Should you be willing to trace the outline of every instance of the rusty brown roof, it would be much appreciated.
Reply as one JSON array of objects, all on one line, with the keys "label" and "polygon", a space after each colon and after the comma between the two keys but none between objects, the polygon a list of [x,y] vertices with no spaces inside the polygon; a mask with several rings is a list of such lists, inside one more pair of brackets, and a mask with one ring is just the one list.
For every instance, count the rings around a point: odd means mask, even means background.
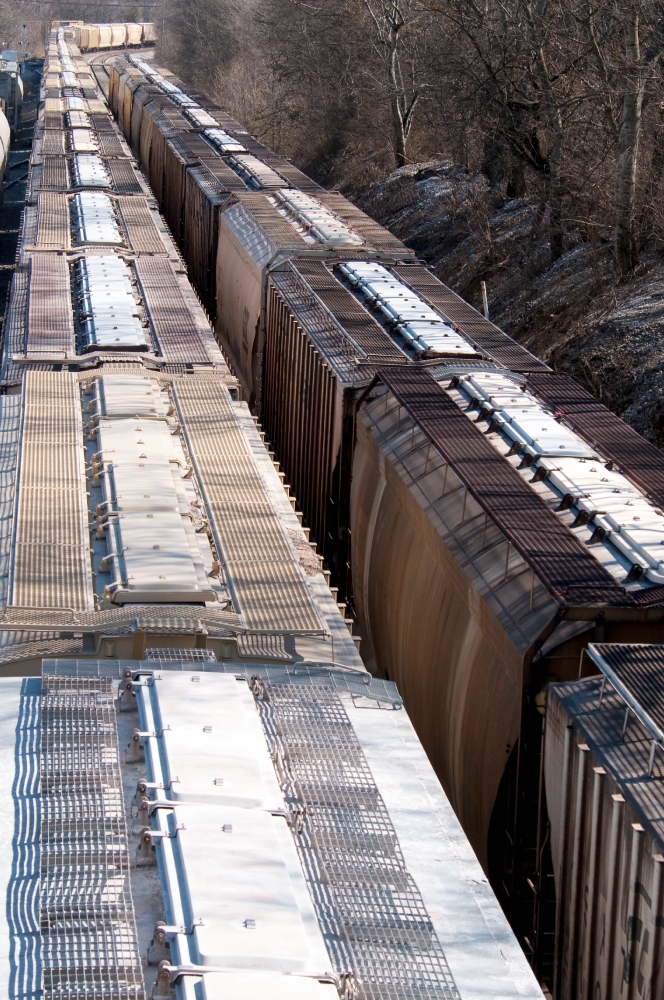
[{"label": "rusty brown roof", "polygon": [[588,549],[486,438],[479,428],[469,421],[450,397],[426,371],[411,366],[380,371],[379,376],[475,498],[554,596],[569,604],[622,606],[651,605],[664,603],[664,588],[658,587],[634,593],[626,591],[594,557]]},{"label": "rusty brown roof", "polygon": [[528,376],[528,384],[532,391],[569,421],[577,432],[609,459],[615,462],[626,476],[660,505],[664,507],[664,454],[660,450],[608,409],[568,375],[552,373],[537,373]]}]

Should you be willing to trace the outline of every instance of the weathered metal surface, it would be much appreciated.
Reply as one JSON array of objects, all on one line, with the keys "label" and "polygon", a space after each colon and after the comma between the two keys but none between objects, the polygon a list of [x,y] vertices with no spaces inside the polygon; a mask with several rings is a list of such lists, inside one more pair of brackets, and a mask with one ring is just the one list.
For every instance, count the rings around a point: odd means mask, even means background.
[{"label": "weathered metal surface", "polygon": [[209,171],[203,165],[186,170],[184,197],[186,224],[181,232],[183,253],[188,264],[190,278],[213,325],[216,318],[217,303],[216,288],[216,254],[219,230],[219,216],[230,195]]},{"label": "weathered metal surface", "polygon": [[326,527],[329,506],[332,499],[332,480],[340,446],[342,403],[335,376],[306,329],[299,324],[275,286],[271,284],[269,295],[264,376],[265,383],[262,419],[267,432],[312,531],[312,537],[324,551],[326,544]]},{"label": "weathered metal surface", "polygon": [[15,606],[42,609],[66,608],[82,611],[94,608],[91,567],[82,418],[78,383],[74,374],[30,371],[24,377],[21,460],[17,488],[14,551],[10,580],[10,603]]},{"label": "weathered metal surface", "polygon": [[28,322],[26,352],[30,355],[42,354],[66,357],[74,352],[74,331],[69,269],[66,258],[60,255],[41,254],[33,256],[30,265],[28,308]]},{"label": "weathered metal surface", "polygon": [[163,356],[170,362],[210,364],[210,356],[170,263],[163,258],[141,257],[134,264],[156,341]]},{"label": "weathered metal surface", "polygon": [[429,271],[421,265],[399,265],[393,269],[397,276],[430,303],[443,318],[459,327],[480,349],[498,362],[515,371],[548,371],[547,366],[497,327],[486,319],[464,300],[441,282]]},{"label": "weathered metal surface", "polygon": [[633,716],[625,722],[625,703],[600,677],[548,687],[544,776],[550,823],[558,913],[557,922],[555,995],[561,1000],[621,996],[660,996],[664,985],[661,959],[664,918],[664,841],[661,750],[657,750],[652,777],[648,776],[651,742],[648,734]]},{"label": "weathered metal surface", "polygon": [[528,381],[533,390],[552,407],[564,416],[581,435],[620,467],[624,474],[655,499],[659,505],[664,506],[664,456],[660,450],[603,405],[569,376],[562,374],[531,374]]}]

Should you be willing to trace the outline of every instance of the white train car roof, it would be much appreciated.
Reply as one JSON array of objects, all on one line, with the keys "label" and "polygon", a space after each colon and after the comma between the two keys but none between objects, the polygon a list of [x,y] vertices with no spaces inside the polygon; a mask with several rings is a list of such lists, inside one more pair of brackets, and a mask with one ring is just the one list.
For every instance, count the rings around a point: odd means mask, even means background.
[{"label": "white train car roof", "polygon": [[[231,665],[151,659],[143,662],[45,661],[43,680],[2,679],[1,751],[5,762],[0,794],[7,821],[0,836],[0,869],[10,905],[0,924],[0,981],[14,975],[29,983],[37,974],[40,950],[46,996],[54,995],[49,984],[71,988],[95,966],[96,989],[139,999],[156,979],[155,995],[215,999],[235,992],[244,997],[309,1000],[341,997],[532,998],[543,996],[414,732],[393,685],[337,669]],[[30,908],[30,896],[19,892],[16,851],[38,851],[37,811],[41,810],[41,912]],[[18,924],[35,942],[10,966],[7,956]],[[94,854],[93,879],[81,862]],[[61,898],[63,877],[76,895]],[[20,845],[13,838],[14,823],[24,831]],[[61,762],[64,753],[71,762],[65,778]]]}]

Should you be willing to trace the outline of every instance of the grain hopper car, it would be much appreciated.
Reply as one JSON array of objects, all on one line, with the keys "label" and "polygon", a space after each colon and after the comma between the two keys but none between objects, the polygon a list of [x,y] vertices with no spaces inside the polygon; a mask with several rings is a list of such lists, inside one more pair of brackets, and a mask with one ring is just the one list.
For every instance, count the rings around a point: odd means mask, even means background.
[{"label": "grain hopper car", "polygon": [[12,283],[0,374],[0,565],[0,745],[2,749],[0,879],[7,903],[0,920],[0,982],[7,995],[187,1000],[238,996],[258,1000],[385,1000],[426,995],[433,1000],[494,996],[542,1000],[542,993],[423,751],[394,684],[370,676],[287,488],[213,335],[156,203],[66,29],[60,28],[49,39],[16,271]]},{"label": "grain hopper car", "polygon": [[284,469],[321,556],[357,619],[365,661],[374,673],[396,681],[421,739],[524,946],[545,979],[552,973],[555,927],[546,806],[538,791],[541,785],[543,691],[547,683],[575,678],[580,654],[592,638],[618,642],[662,642],[664,617],[660,554],[664,464],[660,453],[567,378],[559,376],[446,287],[400,243],[338,194],[324,191],[253,137],[223,109],[163,69],[137,56],[108,58],[109,101],[174,233],[226,357]]}]

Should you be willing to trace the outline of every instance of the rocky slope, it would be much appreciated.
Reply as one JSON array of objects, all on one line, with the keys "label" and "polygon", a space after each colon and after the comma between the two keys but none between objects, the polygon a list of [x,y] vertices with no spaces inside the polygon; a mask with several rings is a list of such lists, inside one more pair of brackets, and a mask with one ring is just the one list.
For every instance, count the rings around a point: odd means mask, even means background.
[{"label": "rocky slope", "polygon": [[545,211],[537,199],[507,200],[480,174],[471,174],[447,161],[439,161],[402,167],[366,193],[342,186],[366,211],[389,228],[433,268],[441,279],[479,308],[481,279],[487,282],[491,319],[558,370],[571,373],[602,401],[651,440],[664,447],[664,259],[658,254],[644,255],[640,266],[628,282],[616,284],[612,267],[610,231],[599,235],[592,244],[582,232],[568,232],[566,251],[554,264],[550,263]]}]

